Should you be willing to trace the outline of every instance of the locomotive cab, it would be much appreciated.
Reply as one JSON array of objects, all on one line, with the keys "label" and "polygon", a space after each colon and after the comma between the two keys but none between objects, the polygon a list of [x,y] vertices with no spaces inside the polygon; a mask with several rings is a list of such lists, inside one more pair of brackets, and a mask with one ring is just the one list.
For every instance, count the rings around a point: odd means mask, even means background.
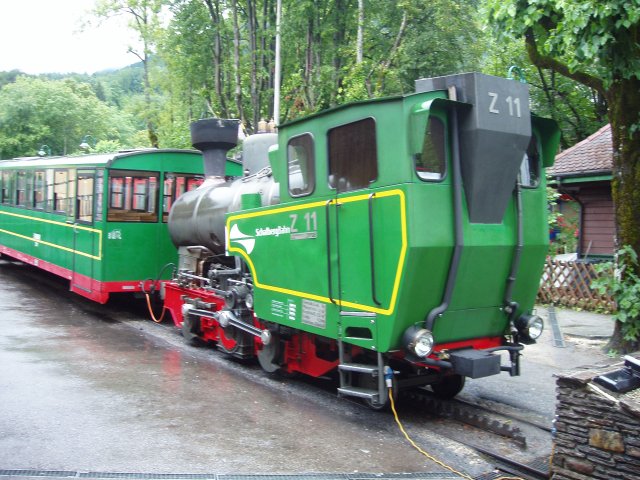
[{"label": "locomotive cab", "polygon": [[[213,190],[196,192],[170,215],[195,222],[168,222],[178,247],[205,246],[204,257],[195,264],[212,266],[208,271],[186,272],[174,282],[168,302],[178,325],[187,324],[187,331],[226,346],[242,344],[243,356],[253,351],[264,368],[320,376],[338,368],[341,380],[340,394],[364,398],[374,407],[386,404],[385,371],[394,370],[398,388],[430,384],[437,395],[454,396],[464,384],[464,377],[479,378],[506,370],[515,376],[522,344],[532,342],[541,331],[540,319],[531,313],[547,248],[546,195],[543,167],[551,166],[559,135],[553,123],[530,116],[527,85],[476,73],[418,80],[414,94],[345,105],[281,125],[267,165],[260,172]],[[197,210],[222,192],[240,201],[219,201],[214,209]],[[497,351],[508,355],[506,364]],[[218,244],[224,236],[224,251]]]}]

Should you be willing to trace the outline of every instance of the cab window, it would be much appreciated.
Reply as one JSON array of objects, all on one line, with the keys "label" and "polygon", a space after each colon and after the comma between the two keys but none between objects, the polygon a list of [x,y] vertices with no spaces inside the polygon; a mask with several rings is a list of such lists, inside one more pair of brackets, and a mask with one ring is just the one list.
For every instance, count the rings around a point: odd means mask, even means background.
[{"label": "cab window", "polygon": [[377,179],[378,175],[377,150],[375,123],[372,117],[337,127],[328,131],[329,165],[329,186],[341,192],[364,188]]},{"label": "cab window", "polygon": [[413,158],[415,165],[415,171],[419,178],[426,181],[439,181],[443,179],[446,173],[446,154],[445,150],[446,140],[446,130],[443,120],[433,115],[416,114],[412,119],[411,132],[411,149]]},{"label": "cab window", "polygon": [[520,173],[519,177],[521,186],[527,188],[536,188],[540,183],[540,156],[538,148],[538,141],[536,136],[532,135],[530,142],[520,168]]},{"label": "cab window", "polygon": [[107,220],[121,222],[156,222],[158,219],[157,210],[158,180],[159,172],[121,171],[111,170],[109,180],[108,205]]},{"label": "cab window", "polygon": [[290,139],[288,143],[287,150],[289,193],[294,197],[303,196],[311,194],[315,187],[315,167],[314,144],[313,137],[309,134],[304,134]]}]

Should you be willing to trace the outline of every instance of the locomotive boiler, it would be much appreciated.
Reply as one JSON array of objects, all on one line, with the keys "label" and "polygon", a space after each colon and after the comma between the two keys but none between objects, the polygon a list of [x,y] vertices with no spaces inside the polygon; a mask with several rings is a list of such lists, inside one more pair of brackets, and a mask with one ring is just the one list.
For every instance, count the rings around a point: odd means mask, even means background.
[{"label": "locomotive boiler", "polygon": [[244,177],[233,179],[224,177],[225,154],[236,145],[237,120],[205,119],[192,124],[192,145],[203,152],[206,182],[176,200],[169,217],[170,234],[181,260],[174,279],[164,286],[165,305],[187,340],[205,340],[238,358],[256,357],[264,370],[320,376],[339,372],[339,395],[363,398],[372,408],[383,408],[389,399],[384,375],[398,389],[428,385],[438,395],[451,398],[463,388],[465,377],[480,378],[506,371],[517,376],[523,344],[533,343],[542,331],[542,320],[532,312],[548,240],[544,167],[551,166],[560,136],[554,122],[530,115],[527,84],[476,73],[418,80],[413,94],[344,105],[281,125],[277,134],[256,134],[243,143]]}]

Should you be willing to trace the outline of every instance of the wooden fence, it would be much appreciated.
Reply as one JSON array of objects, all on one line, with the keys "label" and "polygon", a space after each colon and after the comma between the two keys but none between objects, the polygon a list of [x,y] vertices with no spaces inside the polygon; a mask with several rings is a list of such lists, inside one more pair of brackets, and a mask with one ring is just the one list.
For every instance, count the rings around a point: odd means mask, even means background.
[{"label": "wooden fence", "polygon": [[592,264],[572,261],[560,261],[547,257],[542,276],[537,298],[537,303],[560,305],[569,307],[595,311],[613,312],[617,308],[614,299],[590,288],[590,283],[599,276]]}]

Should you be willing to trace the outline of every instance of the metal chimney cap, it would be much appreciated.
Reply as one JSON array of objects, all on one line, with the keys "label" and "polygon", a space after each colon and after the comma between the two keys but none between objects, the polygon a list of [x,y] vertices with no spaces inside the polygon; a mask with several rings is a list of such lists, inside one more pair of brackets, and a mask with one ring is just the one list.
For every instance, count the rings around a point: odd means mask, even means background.
[{"label": "metal chimney cap", "polygon": [[190,125],[191,135],[191,140],[193,147],[201,151],[213,149],[221,149],[228,150],[237,145],[238,139],[238,130],[240,121],[236,119],[227,119],[209,118],[196,121]]}]

